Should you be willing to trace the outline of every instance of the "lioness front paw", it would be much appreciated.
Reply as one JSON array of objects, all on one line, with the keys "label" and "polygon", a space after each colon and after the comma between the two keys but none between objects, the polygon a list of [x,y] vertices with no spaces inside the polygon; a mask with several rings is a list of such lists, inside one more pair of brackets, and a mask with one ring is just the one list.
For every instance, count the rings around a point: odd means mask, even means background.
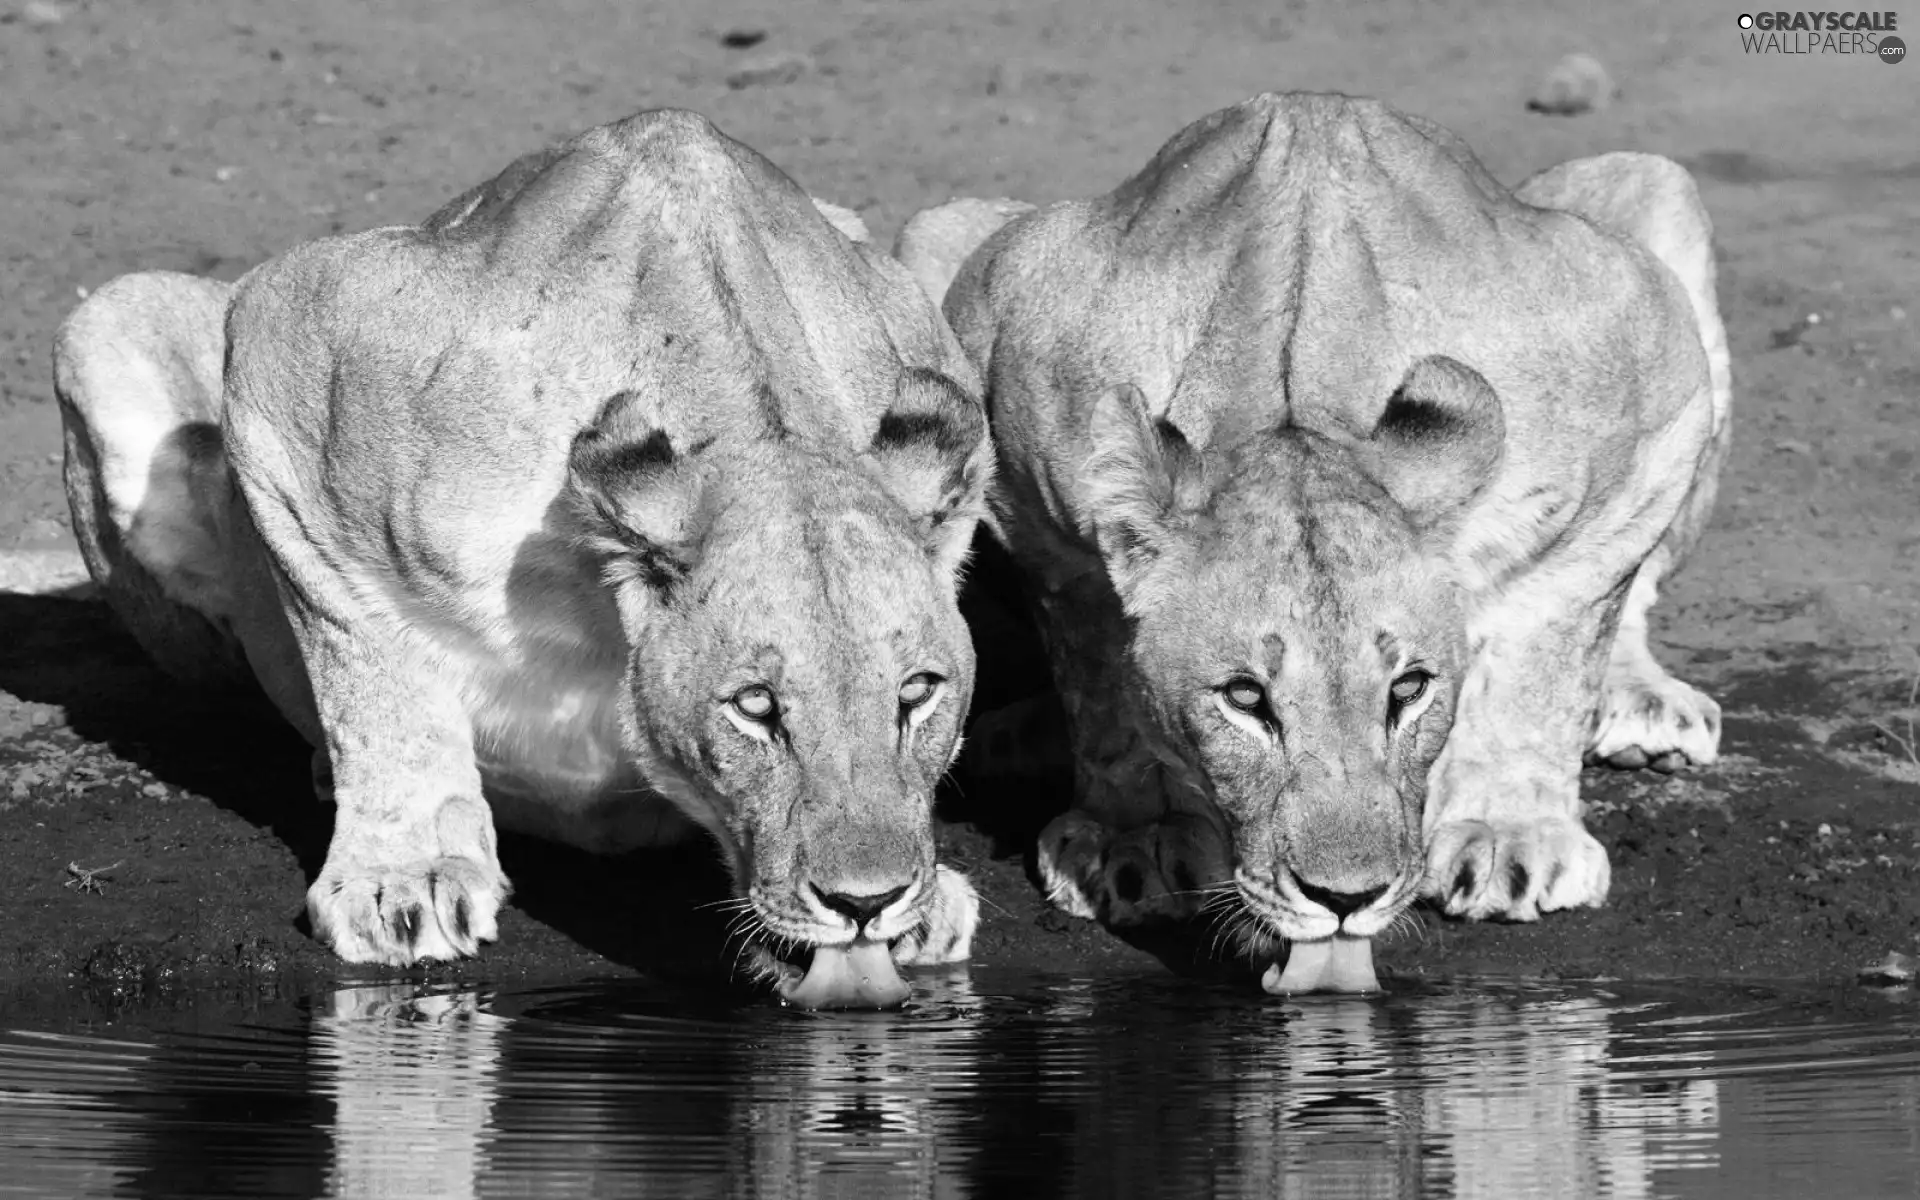
[{"label": "lioness front paw", "polygon": [[1137,829],[1118,834],[1077,809],[1060,815],[1041,832],[1037,849],[1038,871],[1050,902],[1073,916],[1098,920],[1110,926],[1129,926],[1162,919],[1184,919],[1200,912],[1213,889],[1229,878],[1219,834],[1204,820],[1176,814]]},{"label": "lioness front paw", "polygon": [[1712,698],[1649,663],[1634,669],[1609,669],[1595,740],[1584,757],[1588,765],[1605,765],[1623,769],[1651,768],[1667,774],[1687,765],[1708,765],[1716,760],[1721,723],[1720,707]]},{"label": "lioness front paw", "polygon": [[895,961],[902,966],[936,965],[963,961],[970,956],[971,942],[978,925],[979,901],[976,891],[964,873],[945,866],[936,866],[931,897],[927,905],[923,922],[894,945],[892,952]]},{"label": "lioness front paw", "polygon": [[331,859],[307,894],[309,915],[316,935],[348,963],[406,966],[422,960],[450,961],[477,953],[479,944],[497,938],[497,912],[511,890],[498,865],[464,857],[448,856],[400,864],[377,866],[336,866]]},{"label": "lioness front paw", "polygon": [[1447,915],[1524,922],[1536,921],[1541,913],[1576,907],[1602,905],[1610,888],[1610,867],[1605,850],[1576,820],[1556,817],[1521,823],[1464,820],[1442,823],[1431,834],[1427,850],[1428,874],[1422,894],[1440,900]]}]

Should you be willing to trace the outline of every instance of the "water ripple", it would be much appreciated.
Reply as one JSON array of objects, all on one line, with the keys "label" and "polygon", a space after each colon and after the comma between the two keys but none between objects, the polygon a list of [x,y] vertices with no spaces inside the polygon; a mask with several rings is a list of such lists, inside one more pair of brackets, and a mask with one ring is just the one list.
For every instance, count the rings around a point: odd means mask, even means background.
[{"label": "water ripple", "polygon": [[0,1195],[871,1197],[1281,1195],[1322,1196],[1802,1196],[1810,1185],[1845,1195],[1920,1195],[1920,1023],[1911,1004],[1842,1012],[1824,1001],[1755,991],[1469,983],[1406,989],[1387,1000],[1262,1001],[1242,988],[1163,979],[1035,979],[974,971],[929,980],[919,1001],[901,1014],[801,1014],[632,981],[541,989],[358,987],[318,995],[297,1011],[131,1037],[0,1029]]}]

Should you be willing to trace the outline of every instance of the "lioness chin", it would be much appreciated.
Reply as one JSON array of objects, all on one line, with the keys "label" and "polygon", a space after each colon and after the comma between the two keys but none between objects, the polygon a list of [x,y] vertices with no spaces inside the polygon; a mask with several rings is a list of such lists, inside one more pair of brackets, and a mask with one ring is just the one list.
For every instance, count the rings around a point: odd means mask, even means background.
[{"label": "lioness chin", "polygon": [[1647,608],[1706,522],[1729,438],[1729,358],[1715,298],[1709,224],[1687,172],[1653,154],[1612,154],[1565,163],[1508,191],[1452,133],[1374,102],[1333,95],[1267,94],[1206,117],[1174,136],[1142,171],[1105,196],[1036,208],[1013,201],[959,200],[915,216],[896,252],[935,297],[984,377],[999,460],[990,524],[1027,579],[1067,715],[1076,780],[1073,807],[1040,835],[1038,866],[1056,904],[1115,924],[1193,912],[1223,893],[1270,991],[1375,987],[1369,943],[1424,893],[1455,915],[1529,921],[1546,911],[1603,902],[1610,882],[1606,853],[1581,824],[1578,777],[1584,760],[1667,770],[1716,758],[1718,707],[1659,668],[1647,648]]},{"label": "lioness chin", "polygon": [[515,164],[420,224],[318,240],[259,266],[236,285],[158,272],[123,277],[96,291],[61,327],[55,360],[74,524],[91,571],[129,627],[162,664],[191,679],[252,678],[315,747],[315,783],[337,806],[331,847],[307,900],[315,932],[349,962],[399,964],[469,955],[491,938],[509,887],[495,855],[495,821],[605,851],[711,834],[733,869],[757,970],[800,1005],[895,1004],[908,993],[895,964],[965,958],[978,912],[965,878],[933,861],[930,797],[955,752],[975,668],[955,586],[993,464],[975,374],[928,298],[847,212],[814,202],[777,168],[691,113],[658,110],[593,130]]}]

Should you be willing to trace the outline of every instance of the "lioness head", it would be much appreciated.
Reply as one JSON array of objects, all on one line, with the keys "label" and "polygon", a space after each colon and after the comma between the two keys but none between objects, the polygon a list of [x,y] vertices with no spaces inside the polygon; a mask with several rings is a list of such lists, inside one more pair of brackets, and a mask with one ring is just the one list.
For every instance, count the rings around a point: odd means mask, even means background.
[{"label": "lioness head", "polygon": [[637,418],[639,406],[620,396],[574,443],[570,484],[583,525],[605,562],[631,649],[623,704],[627,742],[648,780],[714,834],[728,854],[763,966],[792,985],[809,952],[822,989],[882,1003],[906,994],[885,948],[920,927],[936,897],[931,822],[933,790],[955,755],[974,680],[975,653],[956,604],[956,574],[978,515],[990,460],[984,415],[974,399],[942,374],[910,368],[861,456],[797,438],[721,436],[685,446]]},{"label": "lioness head", "polygon": [[1268,934],[1296,942],[1370,937],[1384,930],[1414,897],[1423,870],[1422,817],[1428,769],[1445,745],[1466,656],[1461,604],[1444,555],[1445,521],[1484,480],[1502,439],[1499,407],[1481,377],[1448,358],[1416,362],[1370,428],[1341,439],[1289,426],[1257,432],[1221,446],[1194,446],[1170,421],[1151,421],[1136,389],[1117,388],[1095,407],[1086,477],[1096,539],[1133,632],[1133,652],[1165,730],[1183,742],[1209,782],[1228,825],[1237,894]]}]

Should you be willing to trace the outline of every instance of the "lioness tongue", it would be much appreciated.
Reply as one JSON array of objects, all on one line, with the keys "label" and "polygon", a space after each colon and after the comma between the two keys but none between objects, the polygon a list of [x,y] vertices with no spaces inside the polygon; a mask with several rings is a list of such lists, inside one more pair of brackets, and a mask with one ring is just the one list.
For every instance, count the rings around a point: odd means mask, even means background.
[{"label": "lioness tongue", "polygon": [[1321,991],[1358,993],[1380,990],[1372,960],[1370,939],[1336,936],[1327,939],[1292,943],[1284,969],[1277,963],[1270,965],[1261,980],[1263,989],[1271,994],[1284,995]]},{"label": "lioness tongue", "polygon": [[796,983],[783,983],[776,989],[786,1002],[807,1009],[840,1008],[890,1008],[905,1002],[911,990],[900,975],[886,943],[863,940],[843,947],[817,947],[805,976]]}]

